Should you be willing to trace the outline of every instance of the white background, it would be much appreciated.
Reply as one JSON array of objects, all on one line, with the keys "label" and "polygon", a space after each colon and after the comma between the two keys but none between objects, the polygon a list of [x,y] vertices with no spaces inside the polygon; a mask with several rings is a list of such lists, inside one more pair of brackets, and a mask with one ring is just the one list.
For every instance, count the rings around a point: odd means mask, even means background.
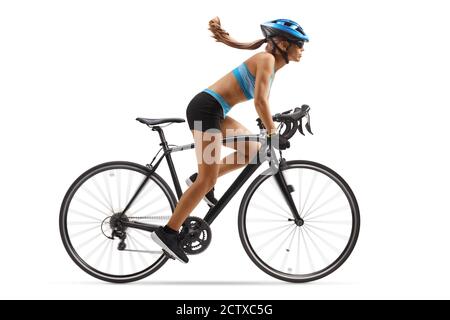
[{"label": "white background", "polygon": [[[450,26],[445,1],[109,1],[2,1],[0,5],[0,132],[1,141],[0,192],[0,298],[122,298],[165,299],[244,298],[248,299],[377,298],[450,298],[450,260],[448,246],[450,242],[449,182],[450,178],[448,145],[450,50],[448,33]],[[116,286],[104,283],[88,276],[69,259],[59,238],[58,222],[59,206],[70,183],[85,170],[98,163],[113,160],[127,160],[146,164],[157,150],[157,135],[135,121],[135,117],[185,117],[185,108],[193,96],[254,53],[230,48],[210,38],[206,23],[217,14],[221,18],[223,27],[237,40],[250,41],[261,38],[259,23],[283,16],[299,21],[310,36],[301,63],[292,63],[278,72],[271,93],[271,107],[273,114],[305,103],[310,104],[314,136],[296,137],[286,158],[315,160],[331,167],[341,174],[352,187],[359,201],[362,219],[360,239],[351,257],[339,270],[324,279],[304,285],[293,285],[270,278],[251,263],[240,244],[237,229],[237,212],[243,189],[213,224],[213,243],[203,255],[193,257],[188,265],[172,262],[150,277],[133,284]],[[229,114],[256,132],[256,113],[250,101],[235,107]],[[173,156],[181,180],[196,171],[194,153],[190,151]],[[180,144],[192,142],[187,124],[175,124],[165,130],[169,142]],[[219,179],[216,188],[220,195],[236,176],[237,172]],[[202,203],[193,213],[203,217],[207,207]],[[165,163],[160,174],[169,179]]]}]

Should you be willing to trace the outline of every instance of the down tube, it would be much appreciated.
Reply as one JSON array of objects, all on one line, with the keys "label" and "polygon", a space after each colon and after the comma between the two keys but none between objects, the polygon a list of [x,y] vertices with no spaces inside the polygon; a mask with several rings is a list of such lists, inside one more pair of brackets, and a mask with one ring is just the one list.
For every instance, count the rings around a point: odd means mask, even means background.
[{"label": "down tube", "polygon": [[257,163],[248,164],[245,168],[233,183],[218,201],[216,205],[209,210],[204,219],[210,226],[213,222],[228,203],[239,190],[247,180],[248,180],[261,164],[262,163],[258,161]]}]

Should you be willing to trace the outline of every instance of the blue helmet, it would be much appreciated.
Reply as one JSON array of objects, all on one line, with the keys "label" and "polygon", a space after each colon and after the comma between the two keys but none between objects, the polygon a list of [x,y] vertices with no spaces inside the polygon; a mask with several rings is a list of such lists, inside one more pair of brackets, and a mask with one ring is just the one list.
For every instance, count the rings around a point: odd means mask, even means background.
[{"label": "blue helmet", "polygon": [[299,24],[291,20],[287,19],[278,19],[261,24],[261,28],[264,35],[266,39],[278,36],[286,39],[290,42],[298,43],[299,42],[308,42],[309,40],[308,36],[305,33]]}]

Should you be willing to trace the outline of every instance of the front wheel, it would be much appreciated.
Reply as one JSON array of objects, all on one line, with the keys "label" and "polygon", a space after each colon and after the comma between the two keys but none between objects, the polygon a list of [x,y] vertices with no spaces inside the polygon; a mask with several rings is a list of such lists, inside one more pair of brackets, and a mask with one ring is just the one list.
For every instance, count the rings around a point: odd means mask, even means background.
[{"label": "front wheel", "polygon": [[277,184],[274,176],[266,172],[257,177],[249,187],[244,196],[239,210],[238,225],[241,241],[245,250],[250,258],[261,270],[278,279],[291,282],[303,282],[312,281],[327,276],[341,266],[350,255],[356,243],[359,234],[360,218],[358,205],[355,197],[349,186],[337,173],[323,165],[314,162],[297,160],[288,162],[280,169],[286,181],[303,223],[296,222]]}]

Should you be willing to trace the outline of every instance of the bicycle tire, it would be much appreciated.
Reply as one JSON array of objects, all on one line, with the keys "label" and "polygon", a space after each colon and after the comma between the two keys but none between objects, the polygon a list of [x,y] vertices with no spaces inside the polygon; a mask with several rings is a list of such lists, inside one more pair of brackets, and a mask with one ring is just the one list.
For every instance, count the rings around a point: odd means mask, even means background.
[{"label": "bicycle tire", "polygon": [[[332,263],[321,269],[308,274],[300,274],[296,275],[278,270],[268,265],[255,251],[249,238],[247,227],[247,214],[250,201],[260,187],[271,176],[264,173],[256,177],[244,194],[239,210],[238,221],[238,226],[241,242],[247,254],[254,264],[260,269],[271,276],[284,281],[299,283],[317,280],[330,274],[340,267],[347,259],[352,252],[356,244],[358,238],[360,227],[360,217],[358,204],[353,192],[349,186],[341,176],[331,169],[321,164],[315,162],[303,160],[286,161],[286,166],[282,168],[284,175],[287,170],[294,168],[304,168],[310,170],[314,170],[325,175],[337,184],[346,196],[351,212],[352,219],[351,228],[351,233],[348,238],[348,242],[340,255]],[[300,239],[299,241],[299,250],[300,248]]]},{"label": "bicycle tire", "polygon": [[[147,268],[135,273],[124,275],[116,275],[107,273],[96,269],[88,264],[76,251],[72,244],[68,230],[67,221],[68,213],[73,197],[83,184],[93,177],[100,173],[110,170],[130,170],[136,172],[145,176],[149,174],[150,170],[146,167],[135,163],[123,161],[114,161],[100,164],[86,171],[74,181],[68,190],[61,205],[59,223],[60,233],[63,244],[67,252],[76,265],[91,276],[104,281],[116,283],[123,283],[135,281],[142,279],[155,272],[165,264],[168,259],[164,253],[152,264]],[[171,215],[176,206],[177,201],[172,191],[165,181],[160,176],[153,172],[150,177],[150,181],[160,188],[161,192],[167,198],[168,204],[171,210]],[[150,233],[148,237],[150,240]]]}]

